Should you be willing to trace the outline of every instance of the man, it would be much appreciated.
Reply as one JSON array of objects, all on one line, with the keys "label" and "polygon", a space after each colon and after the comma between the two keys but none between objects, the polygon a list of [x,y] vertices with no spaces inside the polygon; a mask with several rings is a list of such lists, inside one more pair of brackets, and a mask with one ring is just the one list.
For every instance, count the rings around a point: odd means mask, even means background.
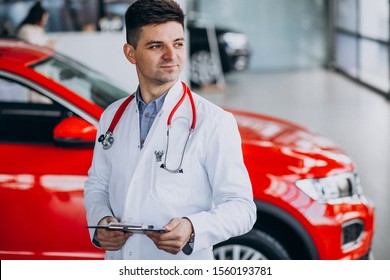
[{"label": "man", "polygon": [[[184,15],[178,4],[170,0],[139,0],[129,7],[125,15],[127,36],[124,52],[127,59],[136,66],[139,83],[134,99],[126,108],[115,129],[115,141],[110,149],[104,149],[101,143],[96,142],[93,160],[85,186],[85,203],[89,225],[106,225],[112,222],[125,222],[129,224],[141,224],[164,228],[165,232],[146,231],[142,233],[127,233],[117,230],[89,229],[94,244],[106,250],[106,259],[213,259],[212,246],[233,236],[244,234],[252,228],[256,218],[256,212],[249,178],[243,162],[240,136],[233,116],[195,94],[187,94],[185,86],[178,80],[185,62]],[[108,107],[101,117],[98,135],[106,132],[123,100],[119,100]],[[190,138],[189,133],[192,124],[194,129]],[[195,108],[190,105],[192,96]],[[169,123],[169,136],[166,135]]]}]

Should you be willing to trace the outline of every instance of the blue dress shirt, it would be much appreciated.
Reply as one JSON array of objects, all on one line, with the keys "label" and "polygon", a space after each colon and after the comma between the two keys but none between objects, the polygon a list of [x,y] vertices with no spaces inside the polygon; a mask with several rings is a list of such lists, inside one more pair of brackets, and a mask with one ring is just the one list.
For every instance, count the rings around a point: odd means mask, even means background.
[{"label": "blue dress shirt", "polygon": [[164,103],[165,99],[167,93],[165,93],[157,99],[147,104],[143,100],[141,94],[140,88],[138,86],[136,93],[136,98],[139,111],[140,131],[140,146],[142,150],[142,148],[147,136],[150,129],[158,113],[161,109]]}]

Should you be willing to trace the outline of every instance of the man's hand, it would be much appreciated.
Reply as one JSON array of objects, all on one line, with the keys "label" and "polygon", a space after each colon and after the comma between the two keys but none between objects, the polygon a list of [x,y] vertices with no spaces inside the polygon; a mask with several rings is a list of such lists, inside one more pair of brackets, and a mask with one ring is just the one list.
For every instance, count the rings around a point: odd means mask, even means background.
[{"label": "man's hand", "polygon": [[[118,250],[122,248],[126,241],[132,234],[133,233],[127,233],[117,230],[96,229],[96,238],[99,242],[103,249],[110,251],[114,251]],[[103,219],[99,222],[99,225],[105,225],[112,222],[118,222],[117,218],[112,217],[108,217]]]},{"label": "man's hand", "polygon": [[164,233],[155,232],[149,231],[144,232],[155,244],[159,249],[175,255],[179,253],[189,240],[191,235],[193,231],[193,227],[191,222],[187,219],[183,218],[173,218],[168,224],[163,227],[168,232]]}]

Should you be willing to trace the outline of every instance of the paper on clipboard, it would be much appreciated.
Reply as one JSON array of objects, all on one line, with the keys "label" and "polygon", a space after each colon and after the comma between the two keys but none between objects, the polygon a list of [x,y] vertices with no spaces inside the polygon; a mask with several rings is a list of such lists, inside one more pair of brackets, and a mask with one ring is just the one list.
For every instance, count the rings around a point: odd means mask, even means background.
[{"label": "paper on clipboard", "polygon": [[162,233],[167,231],[163,228],[158,228],[152,225],[134,224],[130,224],[113,222],[106,225],[87,226],[87,228],[91,228],[111,230],[117,230],[125,232],[139,233],[143,233],[146,231],[153,231]]}]

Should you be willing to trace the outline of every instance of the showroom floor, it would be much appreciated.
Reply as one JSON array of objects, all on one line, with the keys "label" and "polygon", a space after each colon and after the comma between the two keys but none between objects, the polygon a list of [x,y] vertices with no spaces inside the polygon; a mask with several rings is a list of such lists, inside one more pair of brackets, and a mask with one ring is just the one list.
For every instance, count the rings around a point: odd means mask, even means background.
[{"label": "showroom floor", "polygon": [[322,70],[276,73],[255,73],[249,72],[230,75],[226,78],[227,85],[224,89],[206,88],[197,91],[204,97],[221,106],[261,113],[283,118],[297,123],[317,132],[339,144],[356,163],[361,179],[365,195],[373,201],[376,207],[376,230],[374,238],[373,250],[375,259],[390,259],[390,183],[390,102],[383,97],[339,74]]}]

